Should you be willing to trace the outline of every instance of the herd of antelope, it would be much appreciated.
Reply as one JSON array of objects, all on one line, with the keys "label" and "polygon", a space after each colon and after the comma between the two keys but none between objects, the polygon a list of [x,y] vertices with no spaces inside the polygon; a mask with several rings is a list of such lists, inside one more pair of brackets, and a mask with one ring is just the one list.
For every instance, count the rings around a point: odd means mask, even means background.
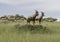
[{"label": "herd of antelope", "polygon": [[[40,24],[43,18],[44,14],[44,12],[41,12],[41,13],[40,17],[39,14],[39,13],[36,9],[34,15],[30,16],[27,18],[26,17],[27,24],[31,24],[30,23],[32,20],[34,26],[36,20],[40,21],[39,22],[39,24]],[[3,17],[0,17],[0,19],[5,20],[12,20],[10,19],[15,20],[16,20],[16,21],[20,19],[18,18],[13,17],[15,16],[7,16],[9,17],[5,16],[1,16]],[[39,18],[37,18],[38,16],[39,16]]]},{"label": "herd of antelope", "polygon": [[0,20],[4,20],[7,21],[5,20],[10,21],[17,21],[21,19],[19,18],[14,17],[16,16],[2,16],[1,18],[0,16]]}]

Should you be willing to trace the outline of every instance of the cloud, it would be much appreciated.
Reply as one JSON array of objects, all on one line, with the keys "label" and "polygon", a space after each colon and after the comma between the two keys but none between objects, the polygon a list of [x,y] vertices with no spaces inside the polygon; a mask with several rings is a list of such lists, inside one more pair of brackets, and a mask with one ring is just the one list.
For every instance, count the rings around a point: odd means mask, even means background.
[{"label": "cloud", "polygon": [[46,4],[45,9],[48,11],[60,11],[60,0],[46,0],[45,3],[46,3],[45,6]]},{"label": "cloud", "polygon": [[10,4],[11,5],[15,5],[27,3],[34,2],[41,2],[45,0],[0,0],[0,3]]},{"label": "cloud", "polygon": [[0,0],[0,4],[1,3],[12,5],[16,5],[20,3],[20,0]]},{"label": "cloud", "polygon": [[[0,9],[1,7],[0,11],[2,11],[0,13],[4,14],[7,13],[5,14],[10,13],[12,14],[13,12],[14,14],[17,13],[21,13],[25,15],[28,14],[26,15],[32,14],[32,10],[33,12],[36,8],[39,12],[42,11],[46,12],[46,16],[59,17],[60,15],[59,16],[60,12],[60,0],[0,0]],[[2,4],[3,4],[3,5],[2,6]],[[4,9],[4,7],[5,7],[5,8]],[[54,14],[55,14],[55,15],[54,16]]]},{"label": "cloud", "polygon": [[[24,7],[29,7],[30,4],[32,6],[32,9],[34,7],[38,8],[38,9],[40,8],[44,10],[47,10],[47,11],[59,11],[60,10],[60,0],[0,0],[0,3],[4,3],[4,4],[12,5],[12,6],[17,6],[17,5],[20,5],[22,7],[24,6]],[[37,4],[38,3],[38,4]],[[37,6],[38,5],[38,6]]]}]

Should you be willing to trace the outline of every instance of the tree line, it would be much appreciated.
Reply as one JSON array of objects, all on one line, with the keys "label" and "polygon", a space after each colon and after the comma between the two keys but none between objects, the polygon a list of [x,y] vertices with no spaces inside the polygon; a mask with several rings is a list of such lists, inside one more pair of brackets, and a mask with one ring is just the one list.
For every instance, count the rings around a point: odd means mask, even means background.
[{"label": "tree line", "polygon": [[[24,15],[22,15],[16,14],[15,16],[13,15],[8,16],[4,15],[6,16],[2,16],[1,15],[0,20],[17,20],[15,21],[20,20],[26,20],[26,16],[25,18]],[[43,21],[49,22],[53,22],[57,21],[57,18],[47,17],[48,18],[44,18]]]}]

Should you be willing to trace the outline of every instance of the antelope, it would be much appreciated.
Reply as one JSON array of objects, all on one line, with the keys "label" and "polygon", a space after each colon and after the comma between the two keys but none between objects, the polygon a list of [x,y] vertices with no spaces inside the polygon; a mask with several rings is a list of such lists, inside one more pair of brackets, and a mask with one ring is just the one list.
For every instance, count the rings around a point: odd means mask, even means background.
[{"label": "antelope", "polygon": [[27,19],[27,25],[29,22],[29,25],[32,20],[34,26],[35,23],[35,20],[36,16],[40,15],[39,14],[37,10],[35,10],[35,14],[31,16],[30,15]]},{"label": "antelope", "polygon": [[40,25],[40,22],[41,24],[44,14],[44,12],[41,12],[41,16],[38,18],[35,19],[38,20]]}]

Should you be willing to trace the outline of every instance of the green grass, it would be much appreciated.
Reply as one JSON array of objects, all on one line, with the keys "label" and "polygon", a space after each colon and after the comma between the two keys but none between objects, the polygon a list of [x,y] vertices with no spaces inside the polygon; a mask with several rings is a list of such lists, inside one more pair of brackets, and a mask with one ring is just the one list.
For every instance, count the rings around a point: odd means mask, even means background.
[{"label": "green grass", "polygon": [[0,42],[60,42],[60,22],[53,22],[55,23],[49,22],[42,22],[42,24],[40,26],[37,21],[36,23],[33,27],[32,22],[31,25],[27,25],[26,22],[27,21],[24,21],[20,22],[22,21],[18,22],[9,22],[9,20],[6,24],[4,21],[1,21],[0,24]]}]

